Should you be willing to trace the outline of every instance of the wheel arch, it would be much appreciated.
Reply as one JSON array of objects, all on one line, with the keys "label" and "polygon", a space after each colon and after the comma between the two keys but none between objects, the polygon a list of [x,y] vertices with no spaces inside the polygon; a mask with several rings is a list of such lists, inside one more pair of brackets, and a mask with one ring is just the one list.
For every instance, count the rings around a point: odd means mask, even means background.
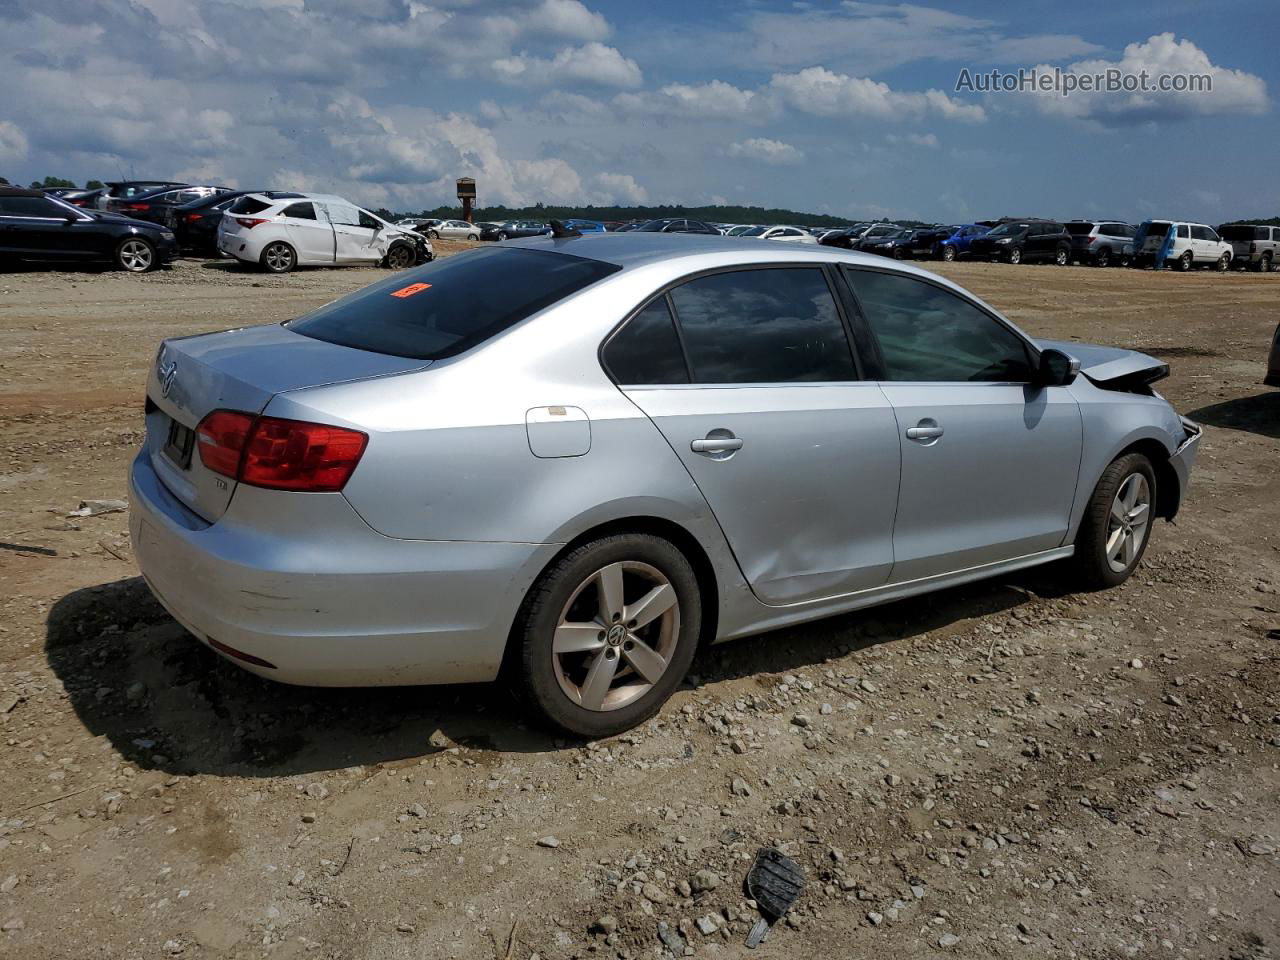
[{"label": "wheel arch", "polygon": [[507,673],[519,653],[519,643],[514,641],[522,623],[530,600],[541,580],[564,556],[586,543],[609,536],[632,533],[647,534],[667,540],[681,551],[693,567],[702,603],[702,619],[699,647],[708,646],[717,636],[720,612],[720,583],[708,550],[695,534],[685,526],[671,519],[655,515],[636,514],[602,521],[582,530],[552,555],[529,581],[510,626],[503,658],[502,672]]},{"label": "wheel arch", "polygon": [[1108,464],[1130,453],[1138,453],[1144,455],[1151,463],[1155,473],[1156,485],[1155,498],[1156,516],[1170,520],[1177,514],[1181,499],[1181,491],[1178,477],[1171,463],[1171,453],[1161,441],[1153,437],[1144,437],[1130,443],[1113,456]]}]

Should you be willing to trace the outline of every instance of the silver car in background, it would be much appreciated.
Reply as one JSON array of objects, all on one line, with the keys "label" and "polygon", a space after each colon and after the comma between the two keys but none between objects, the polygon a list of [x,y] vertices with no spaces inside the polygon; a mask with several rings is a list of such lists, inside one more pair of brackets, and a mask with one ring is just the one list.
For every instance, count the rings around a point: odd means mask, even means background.
[{"label": "silver car in background", "polygon": [[1172,518],[1183,499],[1201,431],[1150,388],[1168,369],[1154,358],[1122,349],[1036,341],[956,284],[911,266],[822,246],[637,232],[523,240],[459,254],[379,282],[292,321],[164,342],[147,382],[146,440],[131,469],[131,530],[140,567],[157,598],[201,641],[254,673],[292,683],[326,685],[418,684],[512,679],[541,718],[580,736],[615,734],[651,716],[680,683],[700,643],[731,639],[1058,560],[1087,588],[1122,583],[1140,562],[1156,517]]}]

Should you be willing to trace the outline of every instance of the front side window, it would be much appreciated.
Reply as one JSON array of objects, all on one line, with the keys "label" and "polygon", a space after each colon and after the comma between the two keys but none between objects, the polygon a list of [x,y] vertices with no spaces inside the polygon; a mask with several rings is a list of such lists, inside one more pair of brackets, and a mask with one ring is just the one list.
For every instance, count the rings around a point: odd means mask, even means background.
[{"label": "front side window", "polygon": [[289,330],[312,338],[372,352],[419,359],[437,359],[461,353],[622,268],[615,265],[568,255],[498,245],[440,259],[411,271],[403,271],[287,323]]},{"label": "front side window", "polygon": [[341,225],[360,226],[360,213],[354,206],[330,202],[327,206],[331,221],[335,224]]},{"label": "front side window", "polygon": [[860,303],[866,320],[879,343],[889,380],[903,382],[1030,382],[1032,374],[1028,351],[1022,338],[981,309],[957,295],[933,284],[904,275],[845,269]]},{"label": "front side window", "polygon": [[690,382],[687,369],[666,297],[662,295],[645,307],[608,341],[604,353],[605,366],[619,384],[640,385],[680,384]]},{"label": "front side window", "polygon": [[362,227],[375,230],[380,228],[381,222],[376,218],[364,210],[358,210],[358,225]]},{"label": "front side window", "polygon": [[692,280],[670,291],[695,383],[767,383],[845,381],[857,379],[848,340],[823,271],[817,268],[774,268],[717,273]]}]

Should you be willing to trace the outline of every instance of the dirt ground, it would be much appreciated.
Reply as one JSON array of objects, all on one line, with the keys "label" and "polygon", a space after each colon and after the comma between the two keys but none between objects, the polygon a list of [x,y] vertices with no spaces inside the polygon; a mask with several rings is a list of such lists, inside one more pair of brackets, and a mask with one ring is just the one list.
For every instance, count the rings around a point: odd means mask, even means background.
[{"label": "dirt ground", "polygon": [[[1175,525],[1160,524],[1141,570],[1121,589],[1089,595],[1070,592],[1056,569],[1044,569],[719,647],[701,656],[689,682],[652,722],[616,740],[585,744],[555,740],[526,725],[498,687],[312,690],[276,686],[232,668],[185,635],[150,598],[133,565],[124,513],[68,517],[82,500],[125,497],[125,469],[141,438],[144,376],[160,338],[285,319],[386,274],[378,269],[316,270],[270,278],[215,262],[186,261],[155,275],[32,270],[0,275],[0,957],[20,958],[291,957],[350,958],[793,957],[1278,957],[1280,945],[1280,393],[1260,386],[1267,346],[1280,314],[1280,276],[968,264],[936,265],[1038,335],[1138,347],[1172,364],[1161,392],[1207,428],[1190,498]],[[790,918],[755,952],[742,945],[753,915],[740,885],[749,861],[763,844],[778,844],[806,868],[809,886]]]}]

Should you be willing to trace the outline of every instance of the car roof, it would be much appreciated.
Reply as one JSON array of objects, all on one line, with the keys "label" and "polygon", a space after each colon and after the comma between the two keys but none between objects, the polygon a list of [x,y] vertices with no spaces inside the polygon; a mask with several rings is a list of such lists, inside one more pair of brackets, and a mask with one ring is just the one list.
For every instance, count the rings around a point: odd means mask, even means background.
[{"label": "car roof", "polygon": [[718,234],[668,234],[653,232],[628,231],[623,233],[611,232],[594,232],[571,238],[535,237],[509,241],[511,247],[548,251],[597,260],[630,269],[651,264],[703,256],[725,259],[714,255],[727,254],[747,265],[752,263],[797,260],[807,262],[824,261],[858,263],[880,267],[885,264],[884,258],[815,244],[794,245],[753,238],[729,237]]},{"label": "car roof", "polygon": [[0,196],[9,197],[47,197],[48,195],[42,190],[0,185]]}]

